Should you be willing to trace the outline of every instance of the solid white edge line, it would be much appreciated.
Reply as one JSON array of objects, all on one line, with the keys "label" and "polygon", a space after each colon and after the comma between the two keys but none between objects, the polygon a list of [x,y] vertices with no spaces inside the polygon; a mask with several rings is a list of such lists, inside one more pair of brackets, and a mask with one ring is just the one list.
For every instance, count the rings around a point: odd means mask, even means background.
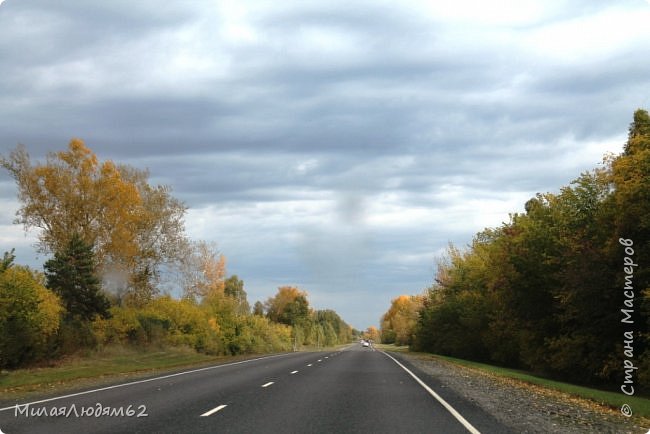
[{"label": "solid white edge line", "polygon": [[221,405],[217,407],[204,413],[199,416],[201,417],[206,417],[211,415],[227,407],[227,405]]},{"label": "solid white edge line", "polygon": [[270,386],[275,383],[273,382],[269,382],[265,384],[260,387],[265,388]]},{"label": "solid white edge line", "polygon": [[434,391],[412,372],[401,363],[393,357],[383,351],[380,352],[385,355],[395,362],[399,366],[404,370],[413,378],[431,395],[453,415],[470,433],[475,434],[482,434],[474,427],[457,411],[449,404],[439,395]]},{"label": "solid white edge line", "polygon": [[182,375],[230,366],[252,362],[266,359],[290,355],[295,353],[287,353],[285,354],[281,354],[250,359],[242,361],[219,365],[217,365],[166,375],[132,382],[119,384],[91,390],[65,395],[37,401],[26,403],[12,405],[11,407],[0,408],[0,412],[13,409],[17,407],[31,406],[37,404],[88,394],[138,384],[164,379],[170,378]]}]

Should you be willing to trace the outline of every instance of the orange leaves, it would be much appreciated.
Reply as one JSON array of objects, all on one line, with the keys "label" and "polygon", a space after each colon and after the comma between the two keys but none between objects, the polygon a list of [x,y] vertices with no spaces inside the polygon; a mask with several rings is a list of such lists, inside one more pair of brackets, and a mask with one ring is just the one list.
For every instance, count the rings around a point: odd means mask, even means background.
[{"label": "orange leaves", "polygon": [[379,330],[375,327],[373,326],[369,326],[363,334],[364,339],[373,341],[374,342],[379,342],[380,340],[380,334]]},{"label": "orange leaves", "polygon": [[41,250],[51,252],[61,248],[73,233],[79,233],[85,241],[95,245],[97,258],[101,264],[109,256],[132,256],[135,249],[128,245],[133,242],[133,236],[128,234],[137,215],[134,210],[141,202],[136,190],[123,181],[113,163],[109,161],[99,166],[96,156],[78,139],[73,139],[68,146],[68,150],[49,154],[46,163],[32,166],[26,153],[20,149],[11,154],[11,161],[5,161],[5,166],[10,165],[19,189],[19,197],[23,205],[18,214],[18,220],[27,227],[36,227],[42,229],[40,236]]},{"label": "orange leaves", "polygon": [[395,343],[399,345],[405,345],[410,343],[417,323],[419,310],[421,309],[424,301],[424,296],[416,296],[402,295],[392,300],[390,309],[383,316],[381,322],[382,334],[383,340],[387,343]]},{"label": "orange leaves", "polygon": [[81,173],[91,173],[95,171],[98,163],[97,158],[90,149],[85,146],[84,142],[81,139],[75,138],[70,141],[68,148],[68,151],[61,151],[55,154],[57,159],[67,164],[67,166]]},{"label": "orange leaves", "polygon": [[79,139],[73,139],[66,150],[49,154],[45,163],[32,164],[24,147],[19,147],[10,154],[9,158],[0,157],[0,163],[14,178],[18,187],[18,197],[22,205],[17,214],[16,222],[23,224],[26,229],[36,228],[41,230],[39,237],[40,250],[44,252],[55,252],[65,246],[74,232],[80,234],[84,241],[94,246],[94,253],[100,269],[117,268],[129,270],[131,287],[152,288],[151,282],[156,276],[156,268],[164,261],[175,262],[186,247],[183,219],[185,211],[184,205],[170,196],[168,188],[159,186],[153,187],[147,183],[148,173],[131,167],[118,165],[111,161],[100,162],[95,154]]}]

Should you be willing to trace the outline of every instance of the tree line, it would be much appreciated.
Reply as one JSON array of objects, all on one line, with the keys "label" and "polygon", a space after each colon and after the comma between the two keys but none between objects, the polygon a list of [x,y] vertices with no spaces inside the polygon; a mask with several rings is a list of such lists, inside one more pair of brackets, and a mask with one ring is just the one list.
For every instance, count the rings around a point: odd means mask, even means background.
[{"label": "tree line", "polygon": [[[7,156],[0,156],[0,164],[16,181],[20,206],[14,222],[38,231],[38,251],[49,256],[41,271],[15,263],[14,250],[6,251],[0,263],[0,368],[15,368],[106,345],[183,345],[208,354],[260,353],[297,349],[305,345],[330,346],[351,341],[353,331],[334,311],[311,309],[306,292],[294,287],[280,287],[276,295],[250,308],[243,282],[237,275],[227,276],[225,259],[211,243],[190,240],[186,235],[184,225],[185,205],[171,195],[170,186],[150,185],[146,171],[108,161],[100,162],[95,154],[79,139],[73,139],[65,151],[48,154],[45,163],[33,162],[24,146],[19,146]],[[179,287],[183,296],[175,298],[159,289],[166,286]]]},{"label": "tree line", "polygon": [[525,212],[511,214],[508,223],[477,233],[468,247],[462,250],[450,244],[445,257],[440,258],[434,284],[420,296],[401,296],[392,301],[391,308],[382,318],[382,337],[385,341],[409,345],[414,349],[523,369],[555,378],[593,385],[623,384],[624,360],[635,365],[637,385],[647,390],[650,386],[650,120],[647,110],[636,110],[622,154],[605,156],[602,166],[584,173],[557,193],[538,194],[525,204]]}]

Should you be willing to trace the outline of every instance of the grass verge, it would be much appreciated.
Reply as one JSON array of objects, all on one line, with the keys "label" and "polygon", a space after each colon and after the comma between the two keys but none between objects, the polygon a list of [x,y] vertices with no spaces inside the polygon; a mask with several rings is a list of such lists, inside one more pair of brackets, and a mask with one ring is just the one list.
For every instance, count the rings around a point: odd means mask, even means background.
[{"label": "grass verge", "polygon": [[[650,419],[650,399],[640,396],[627,396],[622,393],[601,390],[548,379],[536,376],[526,372],[455,358],[425,353],[410,353],[410,354],[427,357],[437,360],[441,360],[468,368],[497,376],[516,380],[548,389],[565,393],[576,397],[590,400],[602,405],[616,409],[620,409],[625,404],[629,405],[634,415]],[[399,347],[381,344],[377,348],[388,351],[404,352],[409,353],[408,347]]]},{"label": "grass verge", "polygon": [[117,379],[122,379],[159,373],[184,367],[188,367],[240,360],[247,357],[210,356],[198,353],[192,349],[175,347],[153,350],[141,350],[124,347],[112,347],[84,356],[70,357],[58,362],[55,366],[14,370],[0,372],[0,395],[5,399],[17,399],[37,394],[54,393],[74,388],[113,382]]}]

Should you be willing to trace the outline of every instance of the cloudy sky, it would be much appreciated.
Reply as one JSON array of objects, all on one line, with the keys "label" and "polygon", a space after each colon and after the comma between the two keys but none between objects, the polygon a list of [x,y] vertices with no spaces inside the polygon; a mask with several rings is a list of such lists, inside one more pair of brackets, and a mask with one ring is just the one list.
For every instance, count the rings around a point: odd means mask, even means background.
[{"label": "cloudy sky", "polygon": [[[228,271],[243,278],[251,302],[268,298],[282,285],[296,285],[308,291],[314,308],[333,308],[357,329],[377,324],[393,298],[402,293],[417,294],[432,283],[436,260],[449,242],[463,247],[477,231],[500,224],[537,192],[556,191],[583,171],[597,167],[605,152],[620,153],[634,109],[650,107],[650,2],[644,0],[600,1],[589,0],[433,1],[332,0],[296,1],[8,0],[0,3],[0,153],[5,155],[22,142],[35,160],[65,147],[72,137],[82,138],[99,156],[150,170],[152,182],[166,184],[189,206],[185,227],[192,238],[216,242],[228,259]],[[0,175],[0,251],[17,248],[17,262],[38,266],[44,261],[32,247],[37,234],[12,223],[18,204],[13,181],[4,171]]]}]

